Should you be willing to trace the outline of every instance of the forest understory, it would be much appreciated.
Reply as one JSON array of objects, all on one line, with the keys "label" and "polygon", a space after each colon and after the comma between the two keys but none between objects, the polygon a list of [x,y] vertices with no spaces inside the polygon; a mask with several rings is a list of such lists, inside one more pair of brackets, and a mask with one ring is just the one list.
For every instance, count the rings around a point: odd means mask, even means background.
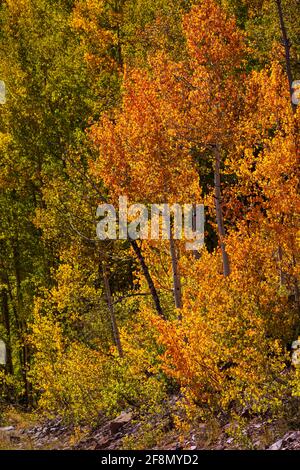
[{"label": "forest understory", "polygon": [[164,413],[141,417],[129,410],[121,412],[114,420],[102,416],[94,426],[83,425],[78,427],[66,422],[61,418],[40,419],[36,415],[14,407],[9,407],[5,410],[0,428],[0,450],[130,450],[165,450],[170,451],[189,450],[300,450],[299,412],[299,403],[289,404],[287,413],[285,417],[271,420],[269,416],[257,416],[249,418],[245,409],[244,416],[244,424],[242,428],[238,422],[234,423],[224,416],[215,418],[207,422],[196,422],[183,432],[175,428],[171,410],[179,397],[170,397],[168,405],[169,410]]}]

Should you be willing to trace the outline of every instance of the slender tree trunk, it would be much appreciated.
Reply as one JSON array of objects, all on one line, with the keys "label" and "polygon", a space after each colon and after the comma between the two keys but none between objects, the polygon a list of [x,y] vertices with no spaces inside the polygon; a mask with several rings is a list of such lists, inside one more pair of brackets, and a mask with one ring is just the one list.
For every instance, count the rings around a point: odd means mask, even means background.
[{"label": "slender tree trunk", "polygon": [[[297,308],[299,315],[300,313],[300,292],[298,280],[296,276],[293,276],[293,280],[295,297],[295,304]],[[292,246],[292,261],[294,269],[296,267],[296,263],[295,252],[294,246]]]},{"label": "slender tree trunk", "polygon": [[286,282],[285,276],[282,267],[283,255],[283,251],[281,245],[279,245],[278,248],[278,254],[279,272],[279,281],[280,287],[284,286]]},{"label": "slender tree trunk", "polygon": [[32,403],[31,385],[28,380],[27,374],[27,370],[30,359],[30,350],[26,341],[27,325],[23,315],[23,303],[21,285],[22,276],[21,273],[21,265],[19,253],[20,248],[19,245],[18,238],[16,237],[12,246],[14,262],[16,285],[16,305],[18,321],[19,329],[19,336],[21,341],[23,345],[21,349],[21,355],[20,353],[21,363],[21,372],[24,384],[25,396],[25,401],[29,407]]},{"label": "slender tree trunk", "polygon": [[7,372],[13,375],[12,351],[11,344],[11,336],[10,317],[9,313],[8,294],[7,289],[4,287],[2,290],[2,308],[3,322],[5,327],[7,340],[6,343],[6,351],[7,359],[6,368]]},{"label": "slender tree trunk", "polygon": [[28,379],[28,369],[30,358],[30,350],[28,346],[28,344],[26,344],[26,340],[24,340],[24,344],[22,348],[23,364],[22,373],[24,382],[25,390],[25,397],[26,403],[28,408],[31,408],[33,403],[32,396],[32,388],[30,383]]},{"label": "slender tree trunk", "polygon": [[123,351],[120,338],[118,326],[116,320],[113,304],[112,299],[110,286],[107,272],[107,268],[103,262],[102,264],[102,269],[104,285],[108,308],[109,310],[112,329],[114,341],[116,346],[117,346],[118,352],[120,357],[124,357]]},{"label": "slender tree trunk", "polygon": [[178,268],[178,262],[176,249],[175,242],[173,237],[172,230],[170,230],[170,238],[169,242],[170,246],[170,252],[172,263],[173,281],[174,299],[175,303],[175,307],[178,309],[182,309],[182,298],[181,281],[180,274]]},{"label": "slender tree trunk", "polygon": [[123,60],[122,48],[121,33],[119,21],[123,14],[123,7],[122,2],[121,2],[117,0],[115,3],[115,10],[118,16],[120,17],[116,20],[118,21],[117,28],[117,61],[121,69],[123,70],[124,65]]},{"label": "slender tree trunk", "polygon": [[[291,99],[291,104],[292,110],[295,115],[297,107],[292,101],[293,90],[292,87],[293,80],[291,64],[290,50],[291,46],[291,42],[288,36],[287,29],[286,29],[281,0],[276,0],[281,31],[282,37],[282,41],[285,51],[285,55],[286,71],[289,84],[289,88]],[[299,312],[300,310],[300,291],[298,281],[294,275],[293,277],[295,293],[295,302]],[[298,124],[299,123],[295,122],[295,137],[296,151],[298,154],[299,144],[299,129]],[[294,266],[296,263],[295,258],[293,254],[293,260]]]},{"label": "slender tree trunk", "polygon": [[131,240],[130,242],[137,257],[141,266],[144,275],[146,280],[158,315],[164,319],[166,319],[160,303],[159,297],[157,291],[155,287],[150,273],[140,248],[135,240]]},{"label": "slender tree trunk", "polygon": [[[192,228],[194,232],[195,232],[197,228],[196,225],[196,204],[193,204],[192,222]],[[193,254],[196,259],[200,259],[200,254],[198,250],[193,250]]]},{"label": "slender tree trunk", "polygon": [[[291,97],[292,99],[292,84],[293,80],[292,75],[291,62],[290,53],[291,43],[288,37],[287,29],[286,28],[283,14],[282,5],[282,1],[280,0],[276,0],[280,25],[281,32],[282,36],[282,42],[284,47],[285,53],[286,72],[289,84],[289,88]],[[291,104],[293,112],[295,113],[296,109],[296,105],[293,104],[291,98]]]},{"label": "slender tree trunk", "polygon": [[223,272],[225,277],[230,274],[230,267],[228,254],[227,254],[224,240],[225,234],[224,223],[222,211],[221,200],[221,179],[220,174],[221,156],[219,147],[216,144],[213,149],[215,158],[214,180],[215,192],[215,202],[216,218],[218,230],[218,235],[221,249],[223,264]]}]

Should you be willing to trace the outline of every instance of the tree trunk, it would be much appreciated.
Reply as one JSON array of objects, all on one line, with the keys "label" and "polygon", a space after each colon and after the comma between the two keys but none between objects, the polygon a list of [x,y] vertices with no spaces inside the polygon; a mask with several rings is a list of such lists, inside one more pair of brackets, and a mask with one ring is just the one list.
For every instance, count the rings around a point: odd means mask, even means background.
[{"label": "tree trunk", "polygon": [[178,268],[178,263],[175,243],[172,232],[172,230],[170,230],[170,241],[169,239],[170,247],[170,252],[172,263],[173,280],[173,284],[174,296],[175,306],[178,310],[182,308],[182,300],[181,281],[180,274]]},{"label": "tree trunk", "polygon": [[14,240],[12,247],[14,262],[15,273],[16,287],[16,309],[17,313],[16,318],[18,318],[18,328],[19,330],[18,335],[20,339],[22,346],[20,355],[21,361],[21,373],[23,380],[24,384],[25,396],[25,401],[29,408],[32,404],[32,399],[31,386],[28,380],[28,376],[27,372],[30,359],[31,352],[26,340],[27,328],[27,323],[26,319],[23,314],[23,302],[21,284],[22,278],[21,271],[20,250],[18,238],[17,236]]},{"label": "tree trunk", "polygon": [[[280,25],[282,36],[282,41],[285,51],[285,55],[286,71],[289,84],[289,88],[291,99],[291,104],[292,110],[295,115],[297,107],[292,101],[293,90],[292,88],[293,78],[292,73],[290,53],[291,43],[288,36],[287,30],[285,24],[283,12],[282,7],[282,0],[276,0]],[[300,310],[300,291],[298,281],[294,275],[295,300],[298,310]],[[298,154],[299,142],[299,131],[298,124],[299,123],[295,122],[296,147],[296,151]],[[293,256],[293,261],[295,265],[294,254]]]},{"label": "tree trunk", "polygon": [[223,272],[225,277],[230,274],[230,267],[228,254],[227,254],[224,240],[225,234],[224,223],[222,211],[221,200],[221,186],[220,169],[221,159],[220,150],[218,146],[219,145],[215,145],[213,149],[214,150],[215,162],[214,178],[215,194],[215,202],[216,218],[218,230],[218,235],[221,249],[223,264]]},{"label": "tree trunk", "polygon": [[[194,232],[195,232],[197,228],[196,225],[196,204],[193,204],[192,222],[192,228]],[[200,253],[198,250],[193,250],[193,255],[197,260],[201,258]]]},{"label": "tree trunk", "polygon": [[2,290],[2,308],[3,322],[5,327],[6,333],[6,357],[7,355],[6,368],[7,372],[13,375],[12,351],[11,344],[11,337],[10,318],[9,313],[8,296],[7,289],[4,287]]},{"label": "tree trunk", "polygon": [[159,297],[157,291],[155,287],[150,273],[147,265],[143,256],[140,248],[135,240],[130,240],[131,245],[138,259],[147,282],[156,310],[159,316],[163,318],[164,319],[166,319],[160,303]]},{"label": "tree trunk", "polygon": [[25,390],[25,400],[28,408],[31,409],[33,404],[32,393],[32,387],[28,379],[28,371],[30,359],[30,350],[28,346],[28,344],[26,344],[26,339],[24,339],[24,344],[22,348],[23,363],[22,372]]},{"label": "tree trunk", "polygon": [[292,93],[293,95],[292,86],[292,81],[293,83],[291,64],[290,53],[291,43],[288,37],[284,19],[281,0],[276,0],[280,25],[280,27],[282,35],[282,41],[285,51],[285,55],[286,71],[288,79],[291,99],[291,104],[293,112],[294,114],[296,110],[296,104],[295,106],[292,102]]},{"label": "tree trunk", "polygon": [[284,286],[286,284],[286,280],[284,272],[282,268],[283,254],[282,246],[280,244],[278,247],[278,255],[279,273],[279,283],[280,287]]},{"label": "tree trunk", "polygon": [[104,285],[108,308],[109,310],[112,329],[114,341],[116,346],[117,346],[118,352],[120,357],[124,357],[123,351],[120,338],[118,326],[116,320],[113,304],[112,299],[110,286],[108,277],[107,272],[107,267],[102,262],[102,269]]}]

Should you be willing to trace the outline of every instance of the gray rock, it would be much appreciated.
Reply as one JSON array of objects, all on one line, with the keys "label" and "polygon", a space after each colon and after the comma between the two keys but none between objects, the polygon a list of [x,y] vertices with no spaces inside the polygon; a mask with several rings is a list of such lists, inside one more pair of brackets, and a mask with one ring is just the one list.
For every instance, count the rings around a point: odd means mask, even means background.
[{"label": "gray rock", "polygon": [[123,412],[116,418],[112,421],[110,423],[110,428],[111,434],[116,434],[127,424],[132,420],[132,413],[130,412]]},{"label": "gray rock", "polygon": [[300,450],[300,431],[291,431],[287,433],[284,436],[269,447],[268,450]]},{"label": "gray rock", "polygon": [[5,426],[7,427],[2,427],[0,428],[0,432],[6,432],[13,431],[15,429],[14,426]]},{"label": "gray rock", "polygon": [[282,445],[283,439],[281,439],[277,441],[268,448],[268,450],[280,450]]}]

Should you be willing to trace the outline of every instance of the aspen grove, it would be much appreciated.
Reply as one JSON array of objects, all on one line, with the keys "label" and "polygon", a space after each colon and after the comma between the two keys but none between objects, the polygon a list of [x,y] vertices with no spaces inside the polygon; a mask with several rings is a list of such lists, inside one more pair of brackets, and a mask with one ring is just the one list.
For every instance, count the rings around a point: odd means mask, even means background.
[{"label": "aspen grove", "polygon": [[[0,367],[0,415],[9,404],[50,417],[58,416],[75,426],[96,425],[103,416],[111,419],[129,409],[140,422],[142,435],[153,417],[167,409],[171,428],[184,437],[196,423],[227,422],[241,438],[245,424],[257,416],[269,420],[286,419],[291,412],[300,424],[300,353],[292,349],[300,336],[300,104],[295,83],[300,79],[300,29],[299,2],[283,0],[1,0],[0,5],[0,78],[5,84],[5,103],[0,104],[0,305],[0,338],[6,347],[6,359]],[[175,237],[172,227],[170,239],[98,239],[96,209],[101,203],[118,207],[120,195],[131,204],[203,204],[205,209],[204,246],[188,251],[184,240]],[[142,441],[135,446],[160,445],[165,425],[164,420],[154,428],[151,443]]]}]

